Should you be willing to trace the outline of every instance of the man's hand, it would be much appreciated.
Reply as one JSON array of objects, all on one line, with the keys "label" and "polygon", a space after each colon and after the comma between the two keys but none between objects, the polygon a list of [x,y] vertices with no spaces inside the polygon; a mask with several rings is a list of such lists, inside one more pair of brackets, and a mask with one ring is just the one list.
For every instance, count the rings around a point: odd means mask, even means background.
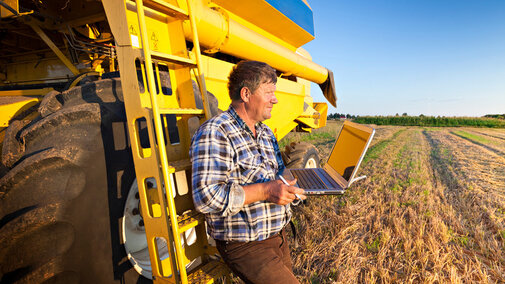
[{"label": "man's hand", "polygon": [[297,194],[300,198],[305,199],[304,190],[300,188],[294,186],[296,183],[296,179],[289,181],[287,181],[289,185],[286,185],[282,180],[276,180],[265,183],[266,188],[265,189],[265,200],[274,203],[281,205],[285,205],[291,202],[297,198],[295,194]]},{"label": "man's hand", "polygon": [[305,200],[304,190],[293,185],[296,184],[296,178],[295,180],[287,181],[289,185],[284,184],[281,180],[275,180],[263,183],[259,183],[243,186],[245,192],[245,196],[244,205],[259,201],[266,201],[274,203],[281,205],[285,205],[291,202],[296,199],[295,193],[301,198]]}]

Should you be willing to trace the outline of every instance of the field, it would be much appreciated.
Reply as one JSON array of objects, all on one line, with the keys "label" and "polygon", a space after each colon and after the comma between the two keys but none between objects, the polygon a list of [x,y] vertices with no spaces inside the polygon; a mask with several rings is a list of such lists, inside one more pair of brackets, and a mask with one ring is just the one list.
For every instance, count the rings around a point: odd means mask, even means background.
[{"label": "field", "polygon": [[[307,204],[294,208],[294,220],[298,233],[298,246],[291,246],[295,273],[302,283],[331,283],[335,282],[354,283],[405,283],[409,282],[420,283],[469,283],[505,283],[505,129],[473,128],[442,128],[387,126],[376,126],[377,132],[372,145],[358,174],[369,177],[358,182],[343,196],[309,197]],[[330,120],[327,126],[310,135],[295,133],[289,134],[282,143],[301,139],[317,145],[321,157],[327,157],[341,123]]]}]

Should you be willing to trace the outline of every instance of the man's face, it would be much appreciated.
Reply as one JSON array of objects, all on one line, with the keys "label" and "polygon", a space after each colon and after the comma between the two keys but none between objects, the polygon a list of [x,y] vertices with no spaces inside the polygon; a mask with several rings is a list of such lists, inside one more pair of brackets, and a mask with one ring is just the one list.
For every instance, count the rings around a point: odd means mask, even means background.
[{"label": "man's face", "polygon": [[256,123],[270,118],[273,105],[278,103],[275,93],[276,87],[274,83],[262,83],[257,89],[249,98],[247,109],[248,109],[249,117],[255,121]]}]

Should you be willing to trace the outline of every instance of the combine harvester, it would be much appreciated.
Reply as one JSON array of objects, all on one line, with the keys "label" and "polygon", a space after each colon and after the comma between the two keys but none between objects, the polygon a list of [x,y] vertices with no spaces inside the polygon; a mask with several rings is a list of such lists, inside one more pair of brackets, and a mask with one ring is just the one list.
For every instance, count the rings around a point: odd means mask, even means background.
[{"label": "combine harvester", "polygon": [[[310,94],[310,82],[318,83],[332,106],[336,104],[332,72],[311,61],[309,54],[300,47],[314,38],[312,10],[304,0],[234,1],[230,0],[58,1],[0,0],[0,142],[1,148],[0,181],[0,282],[41,283],[107,283],[178,282],[210,282],[229,273],[206,234],[204,217],[194,210],[191,196],[188,152],[191,136],[201,123],[228,107],[227,77],[235,63],[243,59],[265,61],[278,71],[277,96],[279,102],[267,123],[279,140],[293,130],[306,131],[326,125],[327,104],[314,102]],[[283,154],[288,166],[316,166],[320,163],[315,148],[307,143],[292,143]]]}]

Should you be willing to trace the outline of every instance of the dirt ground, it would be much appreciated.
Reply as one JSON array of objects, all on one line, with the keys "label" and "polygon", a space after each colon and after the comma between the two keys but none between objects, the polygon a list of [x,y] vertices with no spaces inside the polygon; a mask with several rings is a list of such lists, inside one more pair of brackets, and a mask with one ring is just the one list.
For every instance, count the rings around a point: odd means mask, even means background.
[{"label": "dirt ground", "polygon": [[[294,208],[294,222],[297,228],[299,245],[291,248],[295,274],[302,283],[403,283],[408,282],[505,283],[505,188],[505,129],[465,128],[434,128],[379,126],[371,147],[361,167],[359,175],[368,175],[367,179],[357,182],[342,196],[309,197],[307,204]],[[320,139],[307,140],[318,148],[321,157],[327,158],[342,122],[330,121],[325,128],[315,130],[313,134],[327,132],[332,133]],[[285,139],[296,139],[308,134],[290,133]]]}]

